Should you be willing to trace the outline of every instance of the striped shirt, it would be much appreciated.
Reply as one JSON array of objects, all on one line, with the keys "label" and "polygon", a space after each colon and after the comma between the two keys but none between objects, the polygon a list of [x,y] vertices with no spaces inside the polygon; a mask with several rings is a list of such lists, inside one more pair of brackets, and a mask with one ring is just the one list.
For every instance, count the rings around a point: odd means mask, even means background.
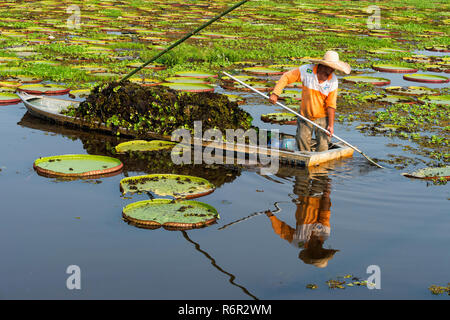
[{"label": "striped shirt", "polygon": [[320,83],[317,77],[317,71],[318,65],[311,64],[307,64],[294,69],[283,74],[272,92],[279,96],[287,85],[294,82],[302,82],[302,99],[300,111],[301,114],[311,120],[315,120],[327,116],[327,108],[330,107],[336,109],[336,105],[338,85],[338,80],[335,74],[333,72],[328,78],[328,79]]}]

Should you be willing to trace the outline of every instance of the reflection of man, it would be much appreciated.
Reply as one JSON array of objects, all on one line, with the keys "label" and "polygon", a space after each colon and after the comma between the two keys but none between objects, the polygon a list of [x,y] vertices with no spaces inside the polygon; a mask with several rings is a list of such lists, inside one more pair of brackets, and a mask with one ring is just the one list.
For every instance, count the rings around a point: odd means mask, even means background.
[{"label": "reflection of man", "polygon": [[324,176],[313,177],[312,179],[305,176],[296,176],[294,191],[298,196],[297,202],[296,219],[296,227],[295,229],[279,219],[269,211],[265,212],[271,221],[273,229],[279,236],[298,248],[303,248],[298,257],[304,262],[320,268],[326,267],[329,261],[338,250],[326,249],[322,247],[324,243],[328,238],[330,234],[330,209],[331,205],[330,196],[330,181],[328,177]]}]

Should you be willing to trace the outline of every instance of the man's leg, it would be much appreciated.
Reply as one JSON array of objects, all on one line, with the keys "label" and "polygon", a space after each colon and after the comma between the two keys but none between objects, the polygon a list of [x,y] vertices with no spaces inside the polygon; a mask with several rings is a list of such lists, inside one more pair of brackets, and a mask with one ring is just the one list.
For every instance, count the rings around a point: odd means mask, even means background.
[{"label": "man's leg", "polygon": [[297,130],[296,137],[298,146],[300,151],[311,151],[311,143],[312,129],[312,125],[298,118],[297,121]]},{"label": "man's leg", "polygon": [[[315,135],[317,143],[316,153],[317,152],[319,152],[328,150],[328,146],[331,140],[331,138],[323,131],[317,128],[315,128]],[[314,122],[321,127],[326,129],[328,125],[328,119],[327,117],[323,117],[316,120]]]}]

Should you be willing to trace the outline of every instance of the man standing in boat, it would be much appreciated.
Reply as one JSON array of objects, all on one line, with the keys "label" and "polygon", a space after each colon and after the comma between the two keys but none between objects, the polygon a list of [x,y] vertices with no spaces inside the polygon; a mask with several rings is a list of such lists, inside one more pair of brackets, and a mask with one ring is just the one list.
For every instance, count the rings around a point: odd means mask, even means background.
[{"label": "man standing in boat", "polygon": [[311,143],[312,133],[314,130],[317,143],[316,152],[324,151],[328,150],[328,145],[334,132],[334,123],[338,85],[338,80],[334,72],[336,70],[342,71],[346,74],[350,74],[351,68],[347,63],[340,61],[338,53],[334,51],[327,51],[322,60],[316,59],[310,59],[311,64],[304,65],[287,72],[280,78],[270,96],[270,102],[276,103],[283,90],[288,84],[296,82],[302,82],[302,98],[300,110],[301,115],[312,121],[321,127],[328,130],[331,134],[329,135],[300,118],[297,119],[297,128],[296,139],[300,151],[311,151]]}]

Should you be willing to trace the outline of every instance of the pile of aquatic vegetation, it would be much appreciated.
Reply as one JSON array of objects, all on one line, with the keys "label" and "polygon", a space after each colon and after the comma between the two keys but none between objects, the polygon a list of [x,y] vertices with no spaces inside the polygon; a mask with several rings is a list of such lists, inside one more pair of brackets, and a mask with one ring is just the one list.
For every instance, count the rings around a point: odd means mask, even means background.
[{"label": "pile of aquatic vegetation", "polygon": [[120,127],[135,131],[137,135],[151,132],[163,135],[170,135],[175,129],[184,128],[193,132],[194,126],[194,121],[202,121],[202,129],[242,129],[246,130],[251,127],[252,117],[246,112],[239,108],[237,103],[230,101],[226,95],[215,93],[194,93],[182,92],[159,86],[146,87],[127,81],[121,83],[115,82],[98,86],[92,90],[91,94],[76,108],[69,108],[65,113],[82,119],[92,126],[97,122],[105,123],[114,129]]}]

